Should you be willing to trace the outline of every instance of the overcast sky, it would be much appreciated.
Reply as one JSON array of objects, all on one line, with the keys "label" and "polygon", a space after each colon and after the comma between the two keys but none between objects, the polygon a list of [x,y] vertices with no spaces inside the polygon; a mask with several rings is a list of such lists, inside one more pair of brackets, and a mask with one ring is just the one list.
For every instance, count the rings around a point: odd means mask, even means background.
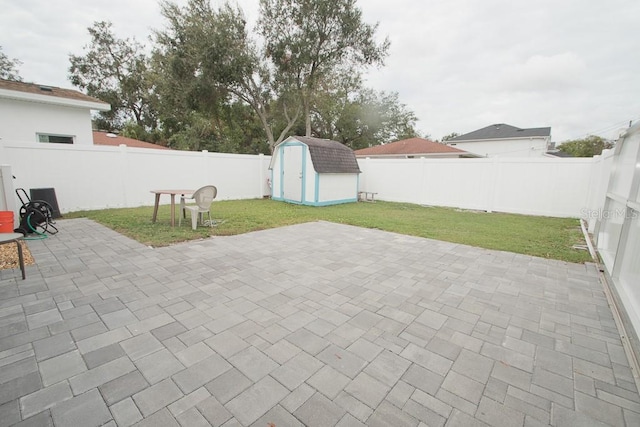
[{"label": "overcast sky", "polygon": [[[417,114],[419,131],[436,140],[452,132],[462,134],[496,123],[504,123],[523,128],[551,126],[553,140],[558,143],[590,134],[612,137],[616,131],[640,119],[640,0],[539,0],[531,2],[500,0],[359,0],[366,23],[379,22],[379,37],[388,36],[392,44],[385,67],[367,72],[368,85],[374,89],[398,92],[402,103]],[[133,37],[148,46],[151,30],[164,26],[157,0],[0,0],[0,43],[6,56],[23,61],[18,70],[25,81],[71,88],[68,78],[69,54],[81,54],[89,39],[87,27],[100,20],[111,21],[118,37]],[[255,21],[259,0],[238,0],[250,21]]]}]

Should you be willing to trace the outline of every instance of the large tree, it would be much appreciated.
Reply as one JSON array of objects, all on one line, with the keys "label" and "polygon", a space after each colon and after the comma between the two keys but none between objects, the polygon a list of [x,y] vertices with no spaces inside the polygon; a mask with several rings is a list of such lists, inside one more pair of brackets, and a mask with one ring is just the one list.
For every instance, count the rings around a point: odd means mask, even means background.
[{"label": "large tree", "polygon": [[108,130],[119,130],[127,122],[133,120],[137,126],[144,128],[154,128],[156,124],[155,113],[152,107],[151,96],[151,85],[147,71],[148,67],[148,59],[144,52],[144,47],[134,39],[119,39],[114,35],[111,22],[100,21],[87,29],[91,37],[91,42],[84,47],[85,55],[70,55],[69,77],[72,84],[86,91],[88,95],[96,97],[111,105],[111,112],[100,112],[100,125]]},{"label": "large tree", "polygon": [[566,141],[559,145],[558,149],[563,152],[571,155],[575,157],[592,157],[596,155],[600,155],[604,149],[608,149],[613,147],[613,143],[599,136],[591,135],[586,138]]},{"label": "large tree", "polygon": [[399,101],[397,93],[378,92],[361,86],[360,81],[346,76],[336,76],[327,85],[323,85],[323,90],[317,95],[316,105],[312,111],[312,131],[316,136],[332,139],[343,143],[353,149],[359,149],[391,142],[402,139],[418,136],[415,126],[417,119],[412,111]]},{"label": "large tree", "polygon": [[[249,34],[243,14],[241,10],[226,4],[214,10],[208,0],[190,0],[184,8],[167,1],[161,3],[162,13],[168,24],[163,31],[155,31],[156,47],[154,54],[154,66],[157,77],[158,92],[166,114],[167,107],[187,111],[194,109],[210,113],[211,118],[220,116],[221,105],[236,102],[244,103],[252,109],[264,131],[271,149],[286,136],[300,115],[299,101],[284,80],[276,78],[265,57]],[[180,117],[179,111],[174,111],[173,117]]]},{"label": "large tree", "polygon": [[260,0],[260,17],[258,23],[259,30],[265,39],[267,56],[272,60],[278,74],[278,80],[287,84],[294,83],[302,100],[305,123],[305,135],[312,136],[311,115],[321,83],[336,72],[338,68],[349,68],[350,72],[357,75],[367,65],[382,65],[388,51],[389,43],[388,38],[378,44],[374,38],[378,26],[365,23],[362,19],[362,12],[356,5],[356,0]]},{"label": "large tree", "polygon": [[0,46],[0,79],[10,80],[15,81],[23,81],[18,71],[18,66],[22,64],[18,59],[12,59],[7,56],[2,50],[2,46]]}]

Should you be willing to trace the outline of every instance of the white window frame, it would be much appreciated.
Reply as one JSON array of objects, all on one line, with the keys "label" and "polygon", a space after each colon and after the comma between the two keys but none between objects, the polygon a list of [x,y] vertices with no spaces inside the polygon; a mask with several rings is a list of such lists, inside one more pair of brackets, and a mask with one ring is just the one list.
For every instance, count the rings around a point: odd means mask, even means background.
[{"label": "white window frame", "polygon": [[[37,142],[44,143],[48,143],[71,144],[75,144],[75,136],[71,135],[58,134],[50,133],[42,133],[38,132],[36,135]],[[69,138],[70,142],[51,141],[49,140],[51,137],[58,138]]]}]

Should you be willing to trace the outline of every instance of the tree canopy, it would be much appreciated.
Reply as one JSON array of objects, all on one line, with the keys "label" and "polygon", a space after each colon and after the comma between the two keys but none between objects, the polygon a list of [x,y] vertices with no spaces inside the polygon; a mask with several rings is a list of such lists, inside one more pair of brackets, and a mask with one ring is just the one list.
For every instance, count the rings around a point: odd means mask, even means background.
[{"label": "tree canopy", "polygon": [[361,75],[368,66],[382,66],[389,49],[389,40],[376,41],[377,24],[365,23],[355,0],[260,0],[260,13],[256,28],[249,28],[241,7],[227,3],[214,8],[208,0],[189,0],[183,7],[168,0],[161,0],[160,7],[166,25],[153,32],[149,51],[133,39],[118,39],[110,22],[98,22],[88,29],[91,40],[81,55],[70,55],[70,78],[73,84],[112,105],[112,111],[100,114],[96,121],[98,126],[133,137],[182,149],[236,152],[240,153],[271,152],[276,144],[295,133],[335,139],[357,149],[415,135],[416,115],[400,102],[398,94],[373,91],[362,84]]},{"label": "tree canopy", "polygon": [[17,59],[12,59],[8,57],[2,50],[2,46],[0,46],[0,79],[10,80],[15,81],[23,81],[19,73],[18,68],[22,63]]},{"label": "tree canopy", "polygon": [[563,152],[571,155],[574,157],[592,157],[596,155],[600,155],[604,149],[608,149],[613,147],[613,143],[599,136],[591,135],[586,138],[566,141],[559,145],[558,149]]},{"label": "tree canopy", "polygon": [[111,104],[111,111],[99,113],[99,124],[106,130],[116,130],[122,128],[127,121],[132,120],[142,128],[155,127],[155,117],[150,96],[151,86],[147,72],[148,60],[144,52],[144,47],[134,39],[120,39],[115,36],[110,22],[101,21],[88,28],[92,41],[84,47],[85,55],[70,55],[69,77],[72,84],[86,91],[88,95],[96,97]]},{"label": "tree canopy", "polygon": [[444,142],[448,141],[459,136],[460,136],[457,132],[453,132],[451,133],[446,135],[442,137],[441,141]]},{"label": "tree canopy", "polygon": [[362,66],[375,65],[382,65],[390,44],[388,38],[378,45],[374,39],[377,26],[365,23],[362,19],[362,12],[355,4],[355,0],[260,0],[260,16],[258,27],[266,42],[266,55],[271,60],[283,79],[294,83],[302,100],[305,123],[305,136],[311,136],[311,112],[320,84],[330,76],[335,76],[339,67],[345,67],[353,74],[359,75]]}]

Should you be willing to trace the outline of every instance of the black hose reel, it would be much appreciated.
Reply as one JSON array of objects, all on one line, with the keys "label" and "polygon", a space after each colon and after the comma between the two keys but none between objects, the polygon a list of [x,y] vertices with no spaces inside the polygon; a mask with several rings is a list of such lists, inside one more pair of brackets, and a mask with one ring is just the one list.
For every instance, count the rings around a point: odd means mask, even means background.
[{"label": "black hose reel", "polygon": [[45,236],[45,233],[54,234],[58,232],[53,219],[53,211],[51,205],[45,201],[41,200],[31,200],[23,188],[19,188],[15,190],[22,205],[19,210],[20,222],[20,226],[13,231],[25,235],[35,233],[41,236]]}]

